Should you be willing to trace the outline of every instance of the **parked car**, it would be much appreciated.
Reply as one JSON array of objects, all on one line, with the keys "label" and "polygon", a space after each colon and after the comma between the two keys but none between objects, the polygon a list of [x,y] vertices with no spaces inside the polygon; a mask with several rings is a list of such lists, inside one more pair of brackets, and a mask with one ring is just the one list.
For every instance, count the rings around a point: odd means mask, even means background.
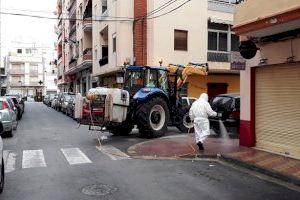
[{"label": "parked car", "polygon": [[66,108],[66,114],[71,117],[74,118],[75,101],[75,96],[71,96],[73,97],[70,99]]},{"label": "parked car", "polygon": [[49,95],[45,95],[43,101],[44,104],[47,105],[48,105],[50,97]]},{"label": "parked car", "polygon": [[21,120],[22,118],[23,112],[24,114],[24,109],[23,104],[21,104],[20,100],[16,97],[12,96],[8,96],[6,97],[10,99],[13,101],[15,108],[16,106],[17,112],[17,120]]},{"label": "parked car", "polygon": [[67,92],[63,92],[58,94],[58,98],[56,99],[58,99],[56,103],[56,108],[58,111],[62,111],[61,108],[62,110],[62,105],[64,101],[64,97],[67,95],[76,95],[73,93]]},{"label": "parked car", "polygon": [[58,98],[58,95],[55,95],[52,100],[51,103],[51,108],[56,109],[57,102]]},{"label": "parked car", "polygon": [[[218,95],[213,98],[212,99],[210,103],[213,110],[219,113],[223,113],[221,119],[228,132],[233,133],[239,134],[240,116],[240,94],[236,93],[232,93],[230,94],[224,94]],[[217,117],[213,117],[215,118],[210,118],[210,122],[211,128],[216,132],[214,133],[220,134],[220,124],[219,120],[221,120]]]},{"label": "parked car", "polygon": [[3,126],[4,134],[5,134],[11,137],[13,136],[13,130],[16,130],[17,128],[18,123],[17,120],[17,109],[14,105],[11,99],[10,99],[6,97],[0,97],[0,121],[2,122]]},{"label": "parked car", "polygon": [[47,105],[50,107],[51,107],[52,102],[55,97],[56,94],[50,94],[49,96],[49,100]]},{"label": "parked car", "polygon": [[67,94],[62,97],[63,99],[61,105],[61,111],[66,114],[67,114],[67,108],[70,100],[75,98],[75,95],[73,94],[71,95]]},{"label": "parked car", "polygon": [[191,97],[182,97],[182,104],[184,105],[191,106],[193,102],[194,102],[198,99],[197,98]]},{"label": "parked car", "polygon": [[[3,142],[1,136],[0,138],[0,156],[1,164],[0,183],[0,193],[2,193],[3,192],[4,184],[5,171],[4,166],[3,151]],[[0,122],[0,133],[2,136],[3,130],[3,126],[1,120]]]},{"label": "parked car", "polygon": [[27,99],[27,97],[22,97],[21,95],[17,94],[7,94],[4,96],[9,97],[14,97],[18,100],[19,104],[21,104],[23,108],[22,111],[22,115],[24,113],[25,109],[25,99]]}]

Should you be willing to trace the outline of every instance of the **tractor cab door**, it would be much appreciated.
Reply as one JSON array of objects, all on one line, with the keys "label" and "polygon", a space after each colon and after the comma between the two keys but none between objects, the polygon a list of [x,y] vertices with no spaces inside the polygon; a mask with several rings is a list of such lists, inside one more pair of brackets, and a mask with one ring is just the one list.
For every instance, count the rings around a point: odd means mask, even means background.
[{"label": "tractor cab door", "polygon": [[142,67],[140,70],[126,70],[125,76],[124,89],[128,91],[130,95],[131,96],[132,96],[138,91],[143,88],[144,88],[145,82],[145,69],[144,71]]}]

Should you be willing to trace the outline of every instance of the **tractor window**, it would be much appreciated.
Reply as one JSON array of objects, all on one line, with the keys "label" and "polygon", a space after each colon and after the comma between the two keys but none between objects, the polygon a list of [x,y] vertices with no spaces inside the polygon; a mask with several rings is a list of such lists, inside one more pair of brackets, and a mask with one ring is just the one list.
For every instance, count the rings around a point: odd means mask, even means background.
[{"label": "tractor window", "polygon": [[130,91],[131,92],[135,92],[142,88],[143,88],[144,84],[144,71],[142,70],[138,71],[126,71],[125,81],[125,85],[124,89],[126,89]]},{"label": "tractor window", "polygon": [[147,74],[146,87],[156,87],[157,85],[157,70],[147,70]]},{"label": "tractor window", "polygon": [[166,93],[168,90],[168,75],[167,71],[161,70],[158,71],[158,76],[159,88],[165,91]]}]

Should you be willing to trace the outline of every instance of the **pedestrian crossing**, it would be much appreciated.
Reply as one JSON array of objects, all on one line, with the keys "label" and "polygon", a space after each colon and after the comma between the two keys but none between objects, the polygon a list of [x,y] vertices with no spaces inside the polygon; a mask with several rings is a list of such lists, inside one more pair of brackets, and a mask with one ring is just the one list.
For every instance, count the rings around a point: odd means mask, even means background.
[{"label": "pedestrian crossing", "polygon": [[[21,168],[23,169],[40,168],[46,168],[50,163],[52,159],[47,159],[47,153],[42,149],[35,150],[23,150],[22,153],[17,154],[16,152],[9,150],[3,150],[3,158],[5,165],[5,173],[9,173]],[[76,147],[70,148],[61,148],[56,151],[61,153],[54,153],[60,160],[63,154],[62,162],[66,162],[70,166],[79,165],[83,165],[92,164],[93,162],[80,148]],[[114,161],[128,159],[131,157],[114,146],[108,145],[110,146],[102,146],[101,148],[95,147],[99,150],[94,152],[99,153],[110,159]],[[55,151],[54,149],[50,151]],[[21,159],[21,162],[18,160]],[[53,166],[53,163],[50,165]]]}]

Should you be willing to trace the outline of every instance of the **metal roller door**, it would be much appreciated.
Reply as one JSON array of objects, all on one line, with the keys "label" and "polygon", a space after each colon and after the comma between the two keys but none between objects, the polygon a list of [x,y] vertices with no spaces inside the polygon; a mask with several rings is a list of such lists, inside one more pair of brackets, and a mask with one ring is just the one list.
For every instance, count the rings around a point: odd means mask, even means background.
[{"label": "metal roller door", "polygon": [[291,64],[282,66],[258,68],[255,69],[255,121],[256,147],[269,151],[288,155],[300,159],[300,64]]}]

